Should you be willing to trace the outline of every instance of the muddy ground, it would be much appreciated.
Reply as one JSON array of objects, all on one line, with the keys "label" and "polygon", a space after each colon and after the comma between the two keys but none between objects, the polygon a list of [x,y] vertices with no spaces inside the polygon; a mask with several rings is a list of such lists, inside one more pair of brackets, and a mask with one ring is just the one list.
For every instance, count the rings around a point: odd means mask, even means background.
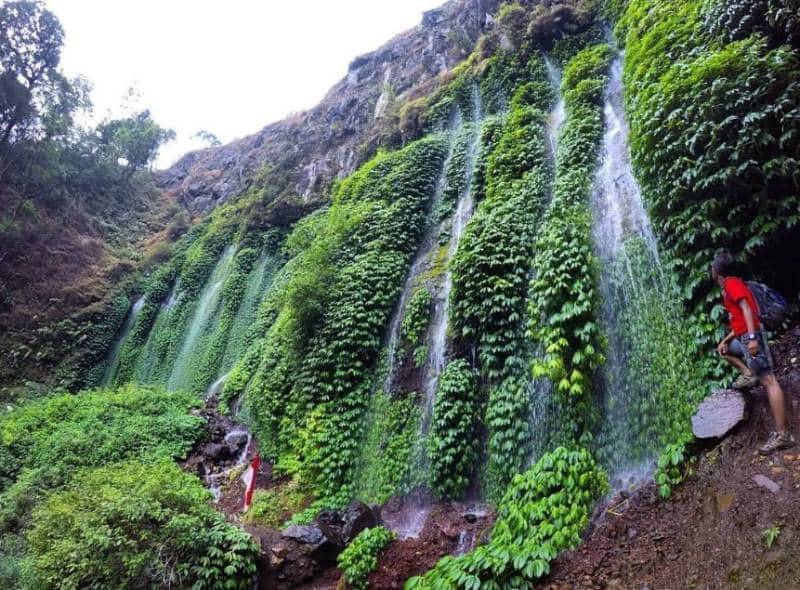
[{"label": "muddy ground", "polygon": [[[758,455],[757,449],[767,436],[772,424],[765,389],[759,386],[748,395],[749,418],[721,443],[703,449],[691,474],[667,501],[658,501],[654,485],[647,486],[630,498],[616,498],[599,507],[584,544],[556,560],[550,577],[537,587],[552,590],[614,589],[651,590],[694,589],[755,589],[800,590],[800,446],[766,458]],[[777,375],[787,396],[790,427],[797,438],[800,431],[800,326],[796,326],[773,346]],[[768,530],[780,532],[769,547]]]}]

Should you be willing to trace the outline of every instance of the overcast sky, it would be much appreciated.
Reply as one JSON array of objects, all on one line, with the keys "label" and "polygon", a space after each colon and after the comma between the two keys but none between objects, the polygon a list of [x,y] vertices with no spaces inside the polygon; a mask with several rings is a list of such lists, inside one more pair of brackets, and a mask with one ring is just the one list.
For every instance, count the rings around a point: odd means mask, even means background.
[{"label": "overcast sky", "polygon": [[83,74],[93,83],[96,114],[100,118],[109,112],[116,114],[128,87],[133,86],[141,93],[140,107],[149,107],[159,124],[175,129],[179,139],[163,149],[157,165],[165,167],[198,144],[189,138],[202,128],[216,134],[223,142],[255,132],[268,123],[315,105],[332,85],[346,74],[348,63],[356,56],[378,47],[395,35],[418,24],[424,11],[442,4],[442,0],[48,0],[46,4],[61,19],[66,35],[61,65],[68,75]]}]

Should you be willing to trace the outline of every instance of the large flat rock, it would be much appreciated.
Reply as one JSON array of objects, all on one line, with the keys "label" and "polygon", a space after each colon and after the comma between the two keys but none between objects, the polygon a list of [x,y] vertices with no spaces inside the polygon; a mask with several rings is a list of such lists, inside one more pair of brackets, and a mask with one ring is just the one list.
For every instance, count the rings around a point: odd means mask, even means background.
[{"label": "large flat rock", "polygon": [[701,403],[692,419],[692,427],[694,435],[699,439],[718,438],[723,437],[745,418],[745,400],[740,391],[729,389],[715,391]]}]

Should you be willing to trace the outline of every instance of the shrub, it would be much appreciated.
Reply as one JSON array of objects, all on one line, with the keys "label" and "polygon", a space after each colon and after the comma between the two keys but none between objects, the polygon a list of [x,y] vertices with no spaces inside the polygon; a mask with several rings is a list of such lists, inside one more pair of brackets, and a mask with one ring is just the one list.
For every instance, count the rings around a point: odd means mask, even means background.
[{"label": "shrub", "polygon": [[188,415],[188,410],[198,402],[194,396],[182,394],[169,394],[157,389],[131,385],[115,390],[102,390],[75,395],[59,395],[27,404],[0,417],[0,490],[2,526],[25,520],[28,508],[38,499],[41,490],[61,486],[80,468],[97,466],[130,458],[146,459],[183,457],[204,436],[203,419]]},{"label": "shrub", "polygon": [[31,588],[111,588],[127,589],[154,587],[205,589],[244,589],[252,587],[252,578],[256,570],[255,557],[259,549],[247,533],[225,523],[224,517],[209,506],[210,494],[195,477],[184,472],[171,461],[159,462],[147,465],[132,461],[81,472],[65,490],[54,493],[34,511],[33,525],[28,533],[29,553],[24,565],[25,581]]},{"label": "shrub", "polygon": [[366,590],[368,586],[367,576],[378,567],[378,557],[383,550],[395,537],[394,533],[382,527],[367,528],[360,533],[353,540],[338,557],[338,566],[342,571],[348,583],[355,590]]},{"label": "shrub", "polygon": [[243,517],[242,522],[250,524],[261,524],[277,529],[293,515],[302,510],[308,505],[308,496],[298,478],[294,478],[287,483],[272,489],[255,491],[251,507]]}]

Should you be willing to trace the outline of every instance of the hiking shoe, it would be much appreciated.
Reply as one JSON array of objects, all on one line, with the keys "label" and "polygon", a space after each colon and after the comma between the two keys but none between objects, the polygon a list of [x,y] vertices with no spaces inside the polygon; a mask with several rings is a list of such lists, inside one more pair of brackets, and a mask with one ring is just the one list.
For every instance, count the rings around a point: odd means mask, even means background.
[{"label": "hiking shoe", "polygon": [[745,391],[751,389],[759,383],[758,378],[754,375],[748,376],[744,375],[740,375],[734,382],[732,385],[732,388]]},{"label": "hiking shoe", "polygon": [[781,434],[774,432],[771,433],[769,438],[765,444],[759,449],[759,453],[763,455],[769,455],[775,451],[788,448],[795,445],[795,438],[787,431]]}]

